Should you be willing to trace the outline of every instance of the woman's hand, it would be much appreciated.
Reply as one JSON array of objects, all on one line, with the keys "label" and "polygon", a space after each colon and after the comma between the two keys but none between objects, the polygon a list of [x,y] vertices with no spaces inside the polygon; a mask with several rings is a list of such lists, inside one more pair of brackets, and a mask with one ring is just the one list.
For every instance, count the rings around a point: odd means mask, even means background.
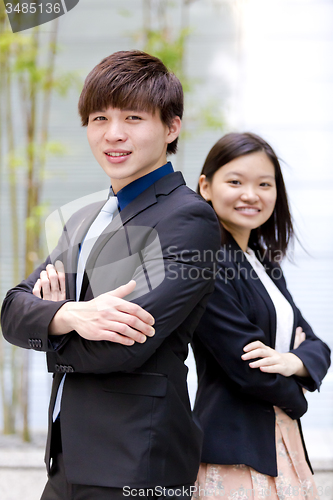
[{"label": "woman's hand", "polygon": [[[306,339],[306,335],[304,331],[303,332],[302,327],[297,327],[296,330],[294,344],[293,348],[296,349],[297,349],[302,342]],[[304,394],[308,391],[303,387],[302,386],[302,390]],[[308,373],[307,375],[309,375]]]},{"label": "woman's hand", "polygon": [[40,277],[35,284],[32,292],[36,297],[43,298],[43,300],[58,301],[66,299],[65,280],[65,273],[64,266],[62,262],[58,260],[55,263],[55,265],[49,264],[47,265],[46,270],[40,273]]},{"label": "woman's hand", "polygon": [[[249,363],[250,368],[259,368],[262,372],[271,373],[278,373],[284,376],[288,377],[293,375],[297,375],[301,377],[305,377],[309,375],[308,372],[300,358],[294,354],[289,352],[287,353],[281,353],[264,344],[260,341],[254,341],[244,347],[245,354],[240,357],[245,361],[258,358],[260,359]],[[297,342],[301,343],[304,339],[302,340],[304,332],[300,328],[297,335]],[[296,336],[295,338],[295,344],[296,342]]]},{"label": "woman's hand", "polygon": [[297,349],[301,343],[305,340],[306,336],[305,332],[302,329],[302,327],[297,327],[296,330],[294,344],[293,349]]}]

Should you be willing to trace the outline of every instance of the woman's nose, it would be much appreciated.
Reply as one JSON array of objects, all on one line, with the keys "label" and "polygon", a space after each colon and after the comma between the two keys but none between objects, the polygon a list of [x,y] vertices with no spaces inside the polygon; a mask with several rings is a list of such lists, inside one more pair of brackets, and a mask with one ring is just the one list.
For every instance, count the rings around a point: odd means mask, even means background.
[{"label": "woman's nose", "polygon": [[258,201],[259,197],[255,189],[251,187],[246,187],[242,193],[241,195],[241,199],[249,203],[253,203],[257,201]]}]

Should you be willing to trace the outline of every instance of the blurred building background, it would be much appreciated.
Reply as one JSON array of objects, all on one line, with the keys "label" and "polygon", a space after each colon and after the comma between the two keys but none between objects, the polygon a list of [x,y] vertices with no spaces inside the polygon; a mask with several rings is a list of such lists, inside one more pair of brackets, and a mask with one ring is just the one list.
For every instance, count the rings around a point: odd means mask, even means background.
[{"label": "blurred building background", "polygon": [[[185,73],[193,85],[193,92],[187,96],[185,119],[187,134],[182,139],[183,147],[178,158],[171,158],[176,169],[181,169],[189,186],[194,189],[207,152],[222,134],[231,131],[251,131],[263,136],[274,148],[283,161],[283,168],[298,236],[306,251],[296,243],[293,264],[285,261],[284,268],[290,290],[305,317],[319,336],[333,348],[333,251],[333,170],[332,166],[333,140],[333,2],[329,0],[186,0],[185,12],[176,0],[167,12],[168,24],[179,30],[185,13],[189,33],[185,47]],[[57,68],[78,71],[82,78],[104,57],[117,50],[143,49],[142,33],[146,13],[143,0],[80,0],[79,4],[59,20],[59,41],[61,48],[56,60]],[[108,187],[108,180],[93,157],[77,114],[78,89],[73,89],[65,99],[54,97],[52,101],[50,138],[61,141],[65,148],[64,156],[50,159],[47,164],[47,176],[43,197],[48,203],[48,213],[74,199]],[[309,411],[302,420],[306,435],[314,444],[324,430],[327,457],[333,458],[333,371],[326,378],[319,393],[308,395]],[[30,352],[30,420],[33,431],[45,430],[51,378],[46,372],[45,356],[40,353]],[[190,367],[189,380],[192,399],[195,392],[196,379],[192,356],[187,363]],[[12,283],[9,274],[1,284],[2,296]],[[10,249],[3,247],[3,263],[10,262]],[[158,0],[150,0],[153,17],[158,11]],[[206,108],[212,113],[205,122],[197,118],[205,113]],[[52,28],[52,22],[42,27],[45,37]]]}]

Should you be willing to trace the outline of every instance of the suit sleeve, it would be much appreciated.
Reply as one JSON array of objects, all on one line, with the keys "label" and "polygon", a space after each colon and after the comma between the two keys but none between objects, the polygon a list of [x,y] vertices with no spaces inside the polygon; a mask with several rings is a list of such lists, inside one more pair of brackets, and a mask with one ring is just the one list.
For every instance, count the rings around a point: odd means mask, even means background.
[{"label": "suit sleeve", "polygon": [[56,302],[52,301],[42,300],[32,294],[32,290],[42,270],[45,270],[47,265],[51,263],[54,264],[57,259],[64,261],[63,253],[67,235],[66,226],[57,246],[54,250],[40,266],[25,280],[15,287],[8,291],[3,303],[1,313],[1,325],[4,338],[9,342],[23,348],[31,348],[41,351],[45,351],[54,350],[48,336],[48,327],[54,316],[59,309],[68,300],[64,300]]},{"label": "suit sleeve", "polygon": [[[55,264],[56,260],[60,260],[65,264],[68,258],[68,252],[73,249],[70,237],[86,218],[88,214],[97,210],[101,206],[100,202],[91,204],[80,209],[70,216],[63,229],[57,245],[46,259],[30,276],[15,287],[8,291],[2,305],[1,314],[1,323],[3,336],[9,342],[23,348],[32,348],[36,350],[45,352],[54,351],[55,345],[63,341],[62,339],[68,336],[57,336],[55,344],[50,341],[48,331],[49,325],[57,311],[61,308],[64,303],[72,300],[52,301],[42,300],[32,294],[33,287],[40,276],[40,272],[46,269],[48,264]],[[73,273],[73,269],[66,269],[66,273]]]},{"label": "suit sleeve", "polygon": [[[136,343],[130,347],[105,341],[89,341],[72,332],[66,335],[65,341],[57,351],[50,352],[48,358],[48,371],[56,371],[55,364],[71,365],[76,373],[108,373],[118,371],[131,371],[141,366],[156,350],[166,338],[170,335],[186,320],[190,331],[194,329],[203,311],[203,307],[195,308],[213,291],[214,285],[213,270],[214,264],[212,256],[216,255],[220,245],[219,225],[214,213],[207,204],[196,201],[185,205],[165,215],[155,228],[159,236],[162,249],[165,276],[161,284],[133,301],[151,313],[155,319],[155,335],[143,344]],[[25,285],[27,294],[25,316],[29,315],[28,305],[37,304],[30,292],[38,275],[33,274]],[[38,305],[41,316],[44,310],[43,301],[39,300],[36,314],[32,316],[30,328],[37,328]],[[41,326],[43,338],[47,336],[47,321],[52,319],[50,313]],[[143,272],[141,271],[135,277],[140,283]],[[54,305],[55,311],[61,306]]]},{"label": "suit sleeve", "polygon": [[221,266],[216,282],[215,290],[210,298],[204,315],[195,333],[217,361],[221,368],[236,385],[239,391],[263,400],[281,408],[292,418],[299,418],[307,411],[307,403],[300,386],[292,376],[288,378],[278,374],[271,374],[262,372],[258,369],[249,368],[249,361],[243,361],[241,357],[244,346],[258,339],[267,345],[267,337],[264,331],[249,320],[242,306],[241,301],[235,286],[235,280],[230,278],[227,267]]}]

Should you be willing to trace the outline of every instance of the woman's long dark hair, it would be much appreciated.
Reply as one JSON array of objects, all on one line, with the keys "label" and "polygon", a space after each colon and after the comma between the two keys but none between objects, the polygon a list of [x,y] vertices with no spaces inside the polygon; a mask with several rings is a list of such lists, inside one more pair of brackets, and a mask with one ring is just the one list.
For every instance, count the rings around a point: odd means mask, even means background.
[{"label": "woman's long dark hair", "polygon": [[[272,251],[268,254],[280,253],[281,257],[285,256],[287,251],[288,246],[294,236],[294,232],[286,190],[278,158],[274,151],[269,144],[260,137],[252,133],[229,133],[221,138],[212,148],[208,154],[202,169],[201,174],[205,175],[208,181],[211,182],[214,175],[219,169],[236,158],[256,152],[264,152],[271,161],[274,167],[277,196],[275,207],[273,212],[269,219],[262,225],[258,228],[252,230],[250,235],[249,246],[254,249],[263,250],[268,249]],[[227,243],[229,236],[228,232],[222,226],[222,244]],[[198,183],[197,191],[200,195],[200,188]]]}]

